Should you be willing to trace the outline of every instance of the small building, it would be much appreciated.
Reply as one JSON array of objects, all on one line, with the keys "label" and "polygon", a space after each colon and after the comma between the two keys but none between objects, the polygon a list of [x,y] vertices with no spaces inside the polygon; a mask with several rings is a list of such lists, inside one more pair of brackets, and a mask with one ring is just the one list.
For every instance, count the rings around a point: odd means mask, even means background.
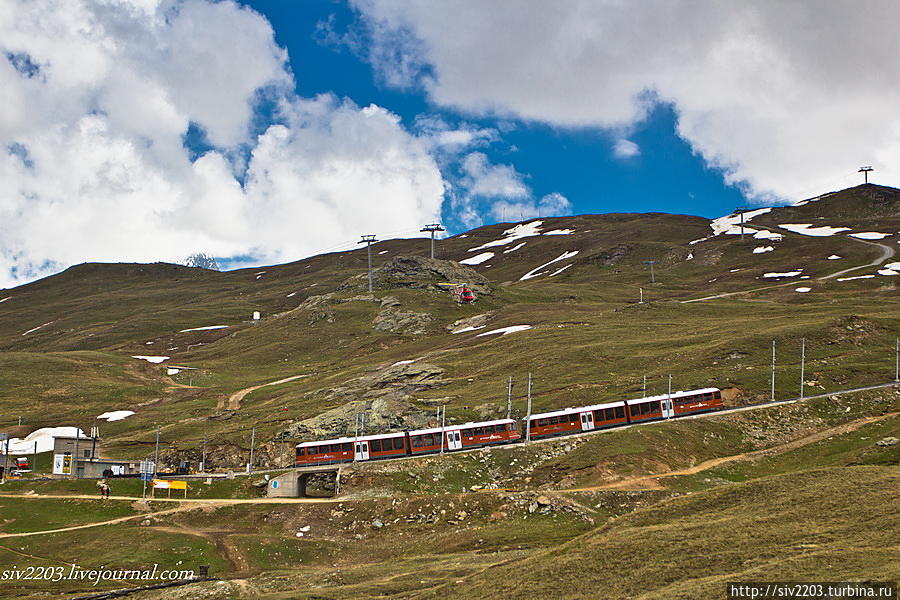
[{"label": "small building", "polygon": [[102,458],[98,456],[100,443],[99,438],[81,437],[70,436],[70,437],[59,436],[54,438],[54,447],[53,452],[54,458],[52,474],[56,476],[84,478],[96,478],[134,475],[139,473],[140,467],[140,461]]}]

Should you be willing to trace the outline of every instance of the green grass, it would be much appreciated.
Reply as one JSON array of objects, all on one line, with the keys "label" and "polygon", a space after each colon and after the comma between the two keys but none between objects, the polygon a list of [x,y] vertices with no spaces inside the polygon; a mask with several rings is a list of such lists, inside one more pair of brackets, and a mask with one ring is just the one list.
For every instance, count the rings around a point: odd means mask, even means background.
[{"label": "green grass", "polygon": [[0,533],[17,533],[47,530],[103,521],[136,514],[130,503],[110,500],[103,501],[99,497],[95,500],[16,499],[0,498]]}]

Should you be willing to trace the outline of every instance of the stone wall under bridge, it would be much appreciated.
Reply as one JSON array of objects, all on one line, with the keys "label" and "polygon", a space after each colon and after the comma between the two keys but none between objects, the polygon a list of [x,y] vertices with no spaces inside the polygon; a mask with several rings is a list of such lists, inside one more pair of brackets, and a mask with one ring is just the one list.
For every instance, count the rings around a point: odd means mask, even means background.
[{"label": "stone wall under bridge", "polygon": [[333,497],[338,495],[340,489],[341,465],[304,468],[295,469],[280,475],[269,480],[267,487],[267,497],[273,498],[321,497]]}]

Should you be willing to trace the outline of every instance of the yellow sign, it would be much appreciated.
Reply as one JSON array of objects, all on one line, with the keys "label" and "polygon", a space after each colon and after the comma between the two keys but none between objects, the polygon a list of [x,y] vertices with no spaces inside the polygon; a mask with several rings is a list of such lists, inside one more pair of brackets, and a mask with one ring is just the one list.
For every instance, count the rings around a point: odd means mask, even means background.
[{"label": "yellow sign", "polygon": [[168,481],[169,489],[183,490],[187,490],[187,481]]},{"label": "yellow sign", "polygon": [[154,479],[152,482],[152,490],[154,493],[156,489],[167,489],[171,496],[171,490],[183,490],[186,498],[188,487],[186,481],[162,480]]}]

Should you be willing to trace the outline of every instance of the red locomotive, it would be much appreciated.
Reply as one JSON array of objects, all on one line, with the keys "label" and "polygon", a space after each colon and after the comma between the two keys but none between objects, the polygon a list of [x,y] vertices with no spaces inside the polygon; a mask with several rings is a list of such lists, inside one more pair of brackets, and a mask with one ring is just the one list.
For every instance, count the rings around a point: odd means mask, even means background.
[{"label": "red locomotive", "polygon": [[[514,442],[522,437],[515,420],[510,419],[497,420],[418,430],[300,443],[296,448],[296,466],[319,465],[438,453],[442,451],[454,451]],[[700,413],[723,408],[721,392],[718,388],[706,388],[567,409],[533,415],[523,421],[530,438],[544,438]]]}]

